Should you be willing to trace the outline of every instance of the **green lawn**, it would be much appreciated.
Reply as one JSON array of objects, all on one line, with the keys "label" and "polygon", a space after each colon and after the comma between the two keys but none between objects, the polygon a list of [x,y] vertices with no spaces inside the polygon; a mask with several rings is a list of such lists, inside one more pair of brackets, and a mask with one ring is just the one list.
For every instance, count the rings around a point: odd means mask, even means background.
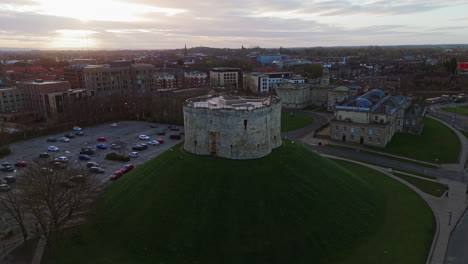
[{"label": "green lawn", "polygon": [[428,194],[438,197],[442,196],[446,189],[446,185],[431,181],[425,180],[399,173],[395,172],[394,175],[404,180],[413,185],[422,191]]},{"label": "green lawn", "polygon": [[44,263],[87,263],[90,259],[94,263],[181,263],[234,263],[253,264],[298,263],[330,263],[326,260],[332,256],[346,256],[348,247],[380,227],[380,216],[383,211],[383,198],[365,181],[329,160],[324,158],[289,140],[284,139],[285,144],[266,157],[253,160],[233,160],[188,154],[180,150],[180,144],[122,177],[105,190],[98,204],[103,204],[97,216],[87,224],[69,234],[71,238],[56,249],[56,259],[47,252]]},{"label": "green lawn", "polygon": [[468,105],[462,105],[464,106],[455,107],[457,108],[451,107],[447,107],[441,108],[442,110],[453,113],[462,114],[468,115]]},{"label": "green lawn", "polygon": [[281,130],[282,132],[286,132],[299,129],[304,127],[314,122],[313,118],[309,116],[304,114],[296,113],[295,112],[293,116],[290,116],[290,112],[282,112],[281,115]]},{"label": "green lawn", "polygon": [[180,150],[180,145],[175,147],[127,174],[106,189],[96,204],[101,205],[90,222],[68,233],[69,239],[62,242],[54,252],[47,250],[42,263],[99,263],[163,263],[167,264],[204,263],[260,264],[307,263],[380,263],[425,263],[434,230],[434,219],[430,210],[421,198],[405,186],[376,171],[351,163],[326,159],[285,138],[285,144],[270,155],[262,159],[237,161],[189,154]]},{"label": "green lawn", "polygon": [[384,148],[376,149],[380,151],[428,162],[437,163],[457,163],[459,154],[461,150],[461,144],[456,134],[450,129],[440,122],[427,117],[425,119],[425,126],[421,135],[418,136],[400,133],[395,134],[390,143]]},{"label": "green lawn", "polygon": [[436,227],[434,216],[430,208],[421,197],[407,187],[396,181],[374,170],[350,162],[335,160],[335,162],[363,178],[367,182],[371,184],[385,199],[385,210],[381,216],[382,224],[379,229],[353,248],[348,257],[335,263],[350,264],[372,263],[385,264],[408,264],[425,263],[428,255]]}]

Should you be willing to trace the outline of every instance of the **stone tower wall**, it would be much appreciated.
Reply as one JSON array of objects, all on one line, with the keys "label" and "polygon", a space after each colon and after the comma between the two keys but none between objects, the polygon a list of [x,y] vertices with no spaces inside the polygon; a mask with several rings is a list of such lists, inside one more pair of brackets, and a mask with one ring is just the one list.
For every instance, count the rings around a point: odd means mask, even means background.
[{"label": "stone tower wall", "polygon": [[272,99],[270,105],[251,110],[195,108],[187,105],[184,106],[184,120],[185,138],[184,149],[189,152],[202,155],[214,155],[226,158],[235,159],[251,159],[263,157],[271,153],[272,149],[281,146],[281,105],[278,99]]}]

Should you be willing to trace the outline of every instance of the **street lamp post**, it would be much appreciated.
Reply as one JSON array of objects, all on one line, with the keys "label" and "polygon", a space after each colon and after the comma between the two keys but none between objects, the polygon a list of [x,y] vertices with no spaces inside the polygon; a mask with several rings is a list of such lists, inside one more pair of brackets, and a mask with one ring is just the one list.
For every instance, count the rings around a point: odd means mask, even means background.
[{"label": "street lamp post", "polygon": [[451,210],[447,210],[447,212],[449,215],[449,221],[448,225],[450,226],[451,225],[452,211]]}]

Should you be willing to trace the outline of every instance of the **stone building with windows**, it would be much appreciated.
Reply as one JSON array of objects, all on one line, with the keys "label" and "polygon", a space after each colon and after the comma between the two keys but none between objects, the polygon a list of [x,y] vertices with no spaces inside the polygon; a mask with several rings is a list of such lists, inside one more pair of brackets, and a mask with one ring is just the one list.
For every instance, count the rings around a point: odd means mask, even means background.
[{"label": "stone building with windows", "polygon": [[374,89],[360,96],[351,97],[342,104],[335,106],[335,111],[334,116],[330,122],[330,136],[331,140],[343,143],[358,144],[382,147],[386,146],[397,132],[419,135],[422,131],[424,125],[425,107],[421,106],[413,105],[410,97],[388,95],[381,91]]},{"label": "stone building with windows", "polygon": [[235,88],[237,89],[242,88],[243,80],[242,69],[238,68],[218,67],[216,68],[212,68],[209,72],[209,79],[210,85],[215,86],[229,88]]}]

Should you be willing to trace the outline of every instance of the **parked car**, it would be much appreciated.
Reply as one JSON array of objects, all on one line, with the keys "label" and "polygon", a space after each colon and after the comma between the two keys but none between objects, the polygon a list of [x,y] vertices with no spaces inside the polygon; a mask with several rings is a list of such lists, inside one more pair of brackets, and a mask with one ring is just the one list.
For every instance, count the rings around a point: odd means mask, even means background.
[{"label": "parked car", "polygon": [[144,148],[140,145],[135,145],[137,146],[133,146],[132,149],[133,150],[144,150]]},{"label": "parked car", "polygon": [[80,153],[81,154],[91,155],[95,154],[95,149],[91,147],[82,147]]},{"label": "parked car", "polygon": [[48,151],[55,152],[59,151],[59,148],[55,146],[49,146],[48,149]]},{"label": "parked car", "polygon": [[98,136],[97,141],[104,142],[106,141],[106,138],[104,137],[99,137]]},{"label": "parked car", "polygon": [[66,143],[70,142],[70,139],[66,137],[62,137],[58,140],[61,142],[65,142]]},{"label": "parked car", "polygon": [[109,180],[115,180],[119,178],[119,177],[123,175],[123,172],[121,170],[117,170],[119,171],[115,171],[110,177],[109,175]]},{"label": "parked car", "polygon": [[51,156],[47,153],[46,152],[39,154],[39,158],[48,158]]},{"label": "parked car", "polygon": [[9,176],[5,176],[3,179],[6,183],[10,184],[16,182],[16,177],[12,175],[7,175]]},{"label": "parked car", "polygon": [[86,163],[88,164],[86,165],[88,168],[95,167],[99,167],[100,166],[97,162],[91,161]]},{"label": "parked car", "polygon": [[175,131],[181,131],[179,130],[181,129],[176,126],[172,126],[171,128],[170,126],[170,130]]},{"label": "parked car", "polygon": [[131,170],[135,167],[134,166],[133,164],[127,164],[120,170],[123,171],[125,173],[129,172]]},{"label": "parked car", "polygon": [[158,135],[162,135],[162,136],[166,135],[166,132],[164,131],[160,131],[156,134]]},{"label": "parked car", "polygon": [[150,127],[153,128],[157,128],[159,127],[155,124],[151,124]]},{"label": "parked car", "polygon": [[136,158],[140,156],[139,155],[138,152],[131,152],[128,156],[132,158]]},{"label": "parked car", "polygon": [[66,164],[62,162],[58,161],[54,161],[53,164],[54,167],[59,168],[65,168],[66,166]]},{"label": "parked car", "polygon": [[77,126],[76,126],[72,128],[74,129],[72,130],[76,131],[80,131],[83,129]]},{"label": "parked car", "polygon": [[103,150],[107,149],[107,146],[106,145],[101,143],[102,144],[98,144],[97,143],[96,148]]},{"label": "parked car", "polygon": [[159,138],[159,139],[156,140],[161,144],[164,143],[164,140]]},{"label": "parked car", "polygon": [[113,123],[109,126],[114,127],[118,127],[119,126],[118,123]]},{"label": "parked car", "polygon": [[148,149],[148,145],[146,144],[140,144],[141,148],[142,146],[144,151],[145,150]]},{"label": "parked car", "polygon": [[76,130],[75,135],[80,136],[84,136],[84,132],[82,131],[77,131]]},{"label": "parked car", "polygon": [[102,168],[100,167],[94,166],[90,168],[90,171],[94,173],[98,173],[101,174],[105,172],[106,171]]},{"label": "parked car", "polygon": [[47,141],[50,142],[57,142],[57,138],[53,137],[49,137],[48,139],[47,137]]},{"label": "parked car", "polygon": [[171,136],[170,134],[170,139],[173,139],[177,140],[181,139],[181,135],[177,134],[172,134]]},{"label": "parked car", "polygon": [[64,156],[60,156],[60,157],[54,159],[54,161],[59,162],[65,163],[68,162],[68,158]]},{"label": "parked car", "polygon": [[160,143],[155,140],[151,140],[153,141],[149,141],[148,144],[149,145],[155,146],[156,145],[160,145],[158,144]]},{"label": "parked car", "polygon": [[90,157],[88,155],[84,154],[81,154],[77,157],[81,160],[90,160]]},{"label": "parked car", "polygon": [[69,138],[73,138],[76,136],[72,133],[68,133],[64,135],[64,137]]},{"label": "parked car", "polygon": [[11,166],[13,165],[9,162],[5,161],[5,162],[0,163],[1,166]]},{"label": "parked car", "polygon": [[24,161],[19,161],[14,164],[16,167],[26,167],[27,165],[28,164]]},{"label": "parked car", "polygon": [[3,192],[7,192],[11,190],[11,186],[7,184],[0,184],[0,191]]},{"label": "parked car", "polygon": [[141,140],[148,140],[151,138],[149,136],[145,135],[140,135],[139,138]]},{"label": "parked car", "polygon": [[120,145],[118,145],[114,143],[115,144],[111,144],[110,148],[113,149],[120,149]]},{"label": "parked car", "polygon": [[14,172],[14,168],[11,166],[1,166],[0,169],[0,171],[7,172]]},{"label": "parked car", "polygon": [[74,175],[76,176],[72,176],[69,180],[70,182],[77,183],[82,183],[86,180],[85,179],[84,175]]}]

